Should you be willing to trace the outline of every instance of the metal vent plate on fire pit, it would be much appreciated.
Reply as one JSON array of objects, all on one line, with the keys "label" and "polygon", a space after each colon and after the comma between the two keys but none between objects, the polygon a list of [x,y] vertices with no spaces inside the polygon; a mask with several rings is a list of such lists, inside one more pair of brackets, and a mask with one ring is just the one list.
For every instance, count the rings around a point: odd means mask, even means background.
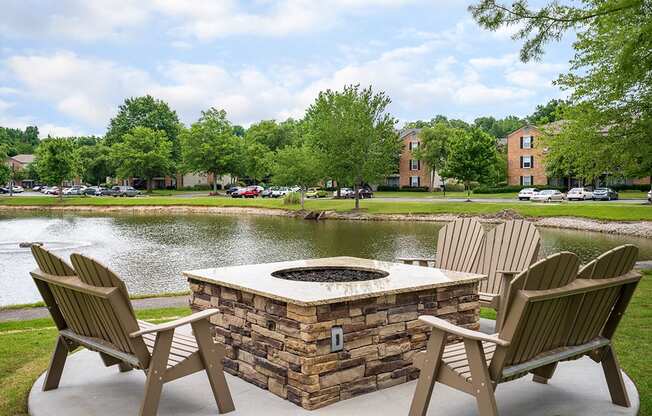
[{"label": "metal vent plate on fire pit", "polygon": [[271,273],[273,277],[294,281],[329,283],[350,282],[358,282],[379,279],[388,276],[387,272],[380,270],[356,267],[336,266],[326,266],[320,267],[293,268],[279,270]]}]

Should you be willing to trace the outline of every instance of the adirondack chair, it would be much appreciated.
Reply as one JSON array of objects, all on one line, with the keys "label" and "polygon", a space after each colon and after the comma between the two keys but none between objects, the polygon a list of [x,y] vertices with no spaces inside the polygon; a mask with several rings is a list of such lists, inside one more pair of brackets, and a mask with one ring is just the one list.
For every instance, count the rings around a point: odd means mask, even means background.
[{"label": "adirondack chair", "polygon": [[475,218],[464,218],[453,221],[441,228],[438,234],[436,253],[436,258],[399,258],[399,260],[406,264],[417,264],[423,266],[428,266],[434,262],[434,267],[463,272],[471,272],[477,265],[482,244],[484,240],[485,233],[480,223]]},{"label": "adirondack chair", "polygon": [[[200,371],[206,371],[220,413],[227,413],[235,409],[223,371],[222,360],[225,354],[224,347],[211,339],[208,318],[218,313],[216,309],[208,309],[174,321],[157,325],[136,320],[124,283],[106,267],[91,259],[78,254],[71,255],[74,270],[63,261],[40,247],[33,246],[32,250],[40,268],[30,272],[60,332],[43,385],[44,392],[58,387],[68,353],[80,346],[100,353],[105,365],[120,365],[121,372],[134,368],[144,370],[147,375],[144,398],[140,411],[141,416],[156,415],[163,384]],[[190,323],[194,336],[175,333],[175,329]],[[46,271],[58,271],[58,275]]]},{"label": "adirondack chair", "polygon": [[[490,335],[456,326],[444,320],[431,316],[423,316],[419,319],[433,328],[426,351],[415,356],[415,363],[421,370],[410,412],[411,416],[425,416],[435,383],[439,382],[474,396],[481,416],[498,416],[494,392],[498,384],[519,378],[533,372],[535,382],[545,383],[553,376],[557,363],[586,355],[601,363],[613,404],[629,407],[630,402],[622,379],[622,375],[611,340],[641,277],[640,273],[632,272],[617,277],[600,279],[576,279],[580,261],[571,253],[559,253],[536,263],[516,277],[512,283],[516,291],[506,315],[505,324],[499,333]],[[540,279],[532,279],[536,274],[553,274],[549,281],[557,281],[558,288],[539,290]],[[445,345],[449,335],[461,338],[461,342]]]},{"label": "adirondack chair", "polygon": [[617,247],[604,253],[589,263],[583,266],[579,273],[578,278],[597,279],[611,278],[625,274],[634,268],[638,255],[638,247],[629,244]]},{"label": "adirondack chair", "polygon": [[532,223],[522,220],[512,220],[499,225],[488,232],[483,245],[479,262],[474,272],[486,275],[488,279],[480,281],[479,293],[481,306],[495,308],[500,315],[500,295],[505,282],[511,281],[516,274],[524,270],[537,260],[540,244],[540,234]]}]

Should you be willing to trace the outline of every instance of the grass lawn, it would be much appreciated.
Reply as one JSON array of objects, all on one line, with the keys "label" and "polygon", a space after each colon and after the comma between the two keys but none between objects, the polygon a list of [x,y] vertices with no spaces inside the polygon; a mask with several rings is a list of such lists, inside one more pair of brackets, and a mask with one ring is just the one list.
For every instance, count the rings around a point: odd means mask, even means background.
[{"label": "grass lawn", "polygon": [[[27,321],[0,323],[0,416],[27,415],[27,395],[35,379],[45,370],[55,341],[56,331],[50,318]],[[652,360],[650,359],[649,346],[652,341],[652,272],[648,272],[641,282],[633,300],[619,327],[615,340],[616,348],[622,367],[636,383],[641,397],[641,416],[652,416]],[[161,322],[190,314],[189,308],[167,308],[161,309],[140,310],[136,313],[140,319]],[[482,310],[482,316],[488,318],[496,317],[491,310]]]},{"label": "grass lawn", "polygon": [[[544,204],[540,203],[494,202],[445,202],[434,199],[425,199],[421,201],[391,201],[370,199],[361,201],[361,209],[371,214],[481,214],[493,214],[505,209],[511,209],[526,217],[569,216],[619,221],[652,220],[652,207],[642,204],[596,203],[568,202]],[[174,206],[258,207],[263,208],[298,210],[300,205],[284,205],[282,199],[237,199],[225,197],[198,197],[186,198],[171,196],[154,196],[131,198],[91,197],[69,197],[60,202],[58,198],[44,196],[28,197],[0,197],[0,205],[75,206],[145,206],[149,205]],[[341,212],[352,211],[354,204],[352,200],[321,199],[321,200],[306,200],[306,210],[333,210]]]}]

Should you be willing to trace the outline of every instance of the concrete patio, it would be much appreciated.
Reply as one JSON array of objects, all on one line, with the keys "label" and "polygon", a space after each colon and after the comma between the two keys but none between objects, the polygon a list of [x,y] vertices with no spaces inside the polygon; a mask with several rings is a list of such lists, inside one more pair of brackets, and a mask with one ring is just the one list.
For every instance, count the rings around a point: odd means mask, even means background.
[{"label": "concrete patio", "polygon": [[[625,375],[625,382],[632,404],[631,408],[622,408],[611,403],[601,366],[587,358],[561,363],[548,386],[532,382],[529,376],[499,386],[496,393],[498,406],[501,416],[545,416],[568,415],[580,416],[619,415],[637,415],[639,407],[639,397],[634,383]],[[83,350],[69,357],[58,391],[42,392],[43,375],[38,379],[29,395],[29,412],[31,416],[82,416],[137,415],[143,395],[145,379],[143,371],[119,373],[116,367],[104,368],[98,354]],[[390,415],[407,414],[417,381],[415,381],[345,400],[314,411],[308,411],[238,378],[226,374],[236,407],[232,415],[316,415],[371,415],[376,416],[380,413]],[[197,373],[164,386],[158,414],[162,416],[183,415],[201,416],[218,414],[216,409],[205,373]],[[435,387],[429,415],[477,416],[475,401],[469,396],[439,384]],[[485,320],[483,330],[489,329]]]}]

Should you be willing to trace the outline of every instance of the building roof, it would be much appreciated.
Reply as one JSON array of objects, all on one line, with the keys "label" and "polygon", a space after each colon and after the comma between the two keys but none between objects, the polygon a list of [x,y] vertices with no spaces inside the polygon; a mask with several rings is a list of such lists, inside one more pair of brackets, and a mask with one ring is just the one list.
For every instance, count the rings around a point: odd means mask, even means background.
[{"label": "building roof", "polygon": [[402,138],[412,133],[416,133],[418,134],[421,130],[421,128],[408,128],[410,129],[405,129],[400,132],[400,138]]},{"label": "building roof", "polygon": [[24,164],[24,165],[32,163],[36,157],[32,154],[19,154],[11,157],[9,157],[19,163]]}]

